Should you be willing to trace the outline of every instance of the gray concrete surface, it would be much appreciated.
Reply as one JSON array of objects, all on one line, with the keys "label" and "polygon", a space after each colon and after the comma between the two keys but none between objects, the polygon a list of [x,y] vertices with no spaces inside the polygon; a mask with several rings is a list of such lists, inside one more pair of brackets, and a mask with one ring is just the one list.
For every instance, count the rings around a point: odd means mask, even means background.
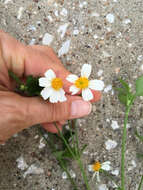
[{"label": "gray concrete surface", "polygon": [[[70,39],[70,46],[68,52],[60,57],[66,68],[78,74],[82,64],[86,63],[93,64],[92,77],[103,80],[105,84],[105,89],[101,101],[93,105],[93,111],[88,117],[79,120],[79,136],[81,144],[87,143],[88,147],[83,156],[84,163],[86,167],[95,160],[105,161],[110,160],[113,170],[120,170],[121,135],[122,131],[124,114],[124,109],[117,99],[117,95],[113,90],[112,86],[118,84],[117,77],[124,77],[133,86],[135,78],[143,73],[143,0],[137,0],[64,0],[0,0],[0,28],[6,31],[25,44],[41,44],[45,33],[51,34],[54,37],[50,44],[58,54],[59,50],[64,42]],[[12,138],[4,145],[0,147],[0,190],[72,190],[69,181],[62,179],[62,172],[47,147],[39,148],[40,141],[41,137],[39,137],[37,127],[32,127],[31,129],[25,130],[16,136]],[[129,122],[126,158],[126,173],[128,177],[126,180],[127,190],[136,190],[140,177],[143,172],[142,166],[143,161],[136,156],[138,152],[143,152],[142,144],[135,138],[134,133],[136,129],[143,134],[142,126],[143,124],[143,98],[137,100],[129,118]],[[114,189],[110,179],[106,177],[101,177],[101,184],[106,184],[107,189],[111,190]],[[82,190],[85,190],[79,172],[73,163],[72,168],[77,175],[76,179],[79,183]],[[117,142],[117,146],[113,149],[107,150],[105,143],[110,139]],[[27,174],[24,179],[24,175],[30,165],[37,167],[34,171],[39,174]],[[111,129],[113,121],[117,121],[119,128],[115,130]],[[23,157],[25,165],[21,165],[16,161],[19,157]],[[93,190],[99,189],[94,180],[91,184]],[[117,182],[120,178],[120,174],[114,177]],[[63,24],[62,33],[58,30]],[[93,176],[88,173],[89,179]]]}]

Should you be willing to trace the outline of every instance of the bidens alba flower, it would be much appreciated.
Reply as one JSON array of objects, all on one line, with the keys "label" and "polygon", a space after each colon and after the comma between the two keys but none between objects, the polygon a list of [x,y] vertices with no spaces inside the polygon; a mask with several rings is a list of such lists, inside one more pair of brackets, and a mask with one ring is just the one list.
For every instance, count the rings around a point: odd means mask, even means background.
[{"label": "bidens alba flower", "polygon": [[95,175],[97,177],[97,181],[100,182],[99,172],[102,170],[108,171],[111,170],[111,165],[110,167],[111,162],[109,161],[108,161],[101,163],[99,161],[97,162],[93,163],[95,164],[89,165],[88,164],[88,169],[90,172],[94,172],[92,179],[94,179]]},{"label": "bidens alba flower", "polygon": [[49,69],[44,75],[46,76],[44,77],[39,78],[39,86],[43,87],[45,88],[41,91],[41,95],[45,101],[46,100],[49,98],[49,101],[52,103],[63,102],[67,100],[66,95],[65,97],[65,92],[62,87],[63,87],[63,84],[62,79],[56,77],[55,72],[54,74],[53,70]]},{"label": "bidens alba flower", "polygon": [[66,79],[70,82],[74,84],[71,87],[70,85],[70,89],[69,89],[72,94],[73,95],[77,94],[80,91],[82,91],[82,96],[85,101],[88,101],[93,99],[93,95],[91,90],[90,89],[99,91],[103,90],[104,86],[104,82],[100,80],[90,80],[88,79],[91,73],[91,69],[92,69],[91,65],[87,64],[85,64],[82,66],[81,73],[81,77],[79,77],[73,74],[68,75],[68,77]]}]

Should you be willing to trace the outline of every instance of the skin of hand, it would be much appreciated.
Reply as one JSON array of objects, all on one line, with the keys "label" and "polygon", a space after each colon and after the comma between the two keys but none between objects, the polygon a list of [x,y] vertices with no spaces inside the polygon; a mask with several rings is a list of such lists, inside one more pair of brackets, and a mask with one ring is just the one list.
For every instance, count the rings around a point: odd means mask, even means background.
[{"label": "skin of hand", "polygon": [[[91,111],[91,103],[82,100],[81,96],[70,96],[69,90],[70,82],[66,81],[66,77],[70,74],[63,66],[61,62],[56,55],[53,50],[53,49],[47,46],[36,45],[32,46],[27,46],[19,42],[8,34],[0,30],[0,143],[3,143],[13,135],[23,130],[24,129],[36,124],[42,124],[42,126],[50,132],[54,133],[58,132],[53,123],[56,122],[60,130],[67,119],[79,118],[88,115]],[[62,78],[64,85],[64,89],[66,92],[67,100],[66,102],[53,104],[43,100],[41,97],[23,97],[18,94],[14,93],[14,89],[15,85],[13,80],[8,76],[8,70],[10,70],[22,79],[29,75],[38,76],[43,76],[46,70],[51,69],[56,73],[56,76]],[[97,101],[101,98],[101,93],[97,91],[94,91],[94,97],[93,102]]]}]

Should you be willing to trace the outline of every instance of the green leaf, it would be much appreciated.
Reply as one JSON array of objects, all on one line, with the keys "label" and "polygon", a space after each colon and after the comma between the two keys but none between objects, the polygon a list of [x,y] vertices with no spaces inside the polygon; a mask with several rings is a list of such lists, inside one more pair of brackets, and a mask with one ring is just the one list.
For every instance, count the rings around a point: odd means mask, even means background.
[{"label": "green leaf", "polygon": [[139,77],[136,81],[136,95],[139,96],[143,96],[143,76]]},{"label": "green leaf", "polygon": [[139,135],[139,134],[136,130],[135,134],[137,138],[143,142],[143,136]]},{"label": "green leaf", "polygon": [[65,151],[55,151],[57,152],[53,152],[53,155],[58,159],[62,159],[64,152]]},{"label": "green leaf", "polygon": [[26,94],[29,96],[39,96],[41,91],[43,88],[39,86],[39,77],[28,76],[26,82],[26,86],[25,84],[26,88]]},{"label": "green leaf", "polygon": [[130,91],[130,88],[128,84],[128,83],[121,79],[119,79],[120,82],[124,88],[127,93],[131,92]]},{"label": "green leaf", "polygon": [[128,99],[127,95],[125,95],[121,93],[119,93],[118,96],[120,102],[126,106],[128,101]]}]

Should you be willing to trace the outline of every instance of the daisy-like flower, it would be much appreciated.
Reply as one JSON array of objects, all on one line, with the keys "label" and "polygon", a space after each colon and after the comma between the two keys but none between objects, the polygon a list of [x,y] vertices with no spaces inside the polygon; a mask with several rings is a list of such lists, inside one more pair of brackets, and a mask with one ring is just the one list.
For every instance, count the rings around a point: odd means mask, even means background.
[{"label": "daisy-like flower", "polygon": [[90,172],[94,172],[92,179],[94,179],[95,175],[97,177],[97,181],[100,182],[100,178],[99,174],[101,170],[103,170],[107,171],[111,170],[111,165],[110,167],[111,162],[109,161],[108,161],[101,163],[99,161],[97,162],[93,163],[95,164],[89,165],[88,164],[88,169]]},{"label": "daisy-like flower", "polygon": [[45,101],[46,100],[49,98],[49,101],[52,103],[63,102],[67,100],[66,95],[65,97],[65,92],[62,87],[63,87],[63,84],[62,79],[56,77],[55,72],[54,74],[53,70],[50,69],[46,71],[44,75],[46,76],[44,77],[39,78],[39,86],[43,87],[45,88],[41,91],[41,95]]},{"label": "daisy-like flower", "polygon": [[87,64],[85,64],[82,66],[81,73],[81,77],[79,77],[73,74],[68,75],[68,77],[66,79],[70,82],[74,84],[70,86],[70,89],[69,89],[72,94],[73,95],[77,94],[80,90],[82,92],[82,96],[85,101],[88,101],[93,99],[93,95],[91,90],[90,89],[99,91],[103,90],[104,86],[104,82],[100,80],[90,80],[88,79],[91,73],[91,69],[92,69],[91,65]]}]

